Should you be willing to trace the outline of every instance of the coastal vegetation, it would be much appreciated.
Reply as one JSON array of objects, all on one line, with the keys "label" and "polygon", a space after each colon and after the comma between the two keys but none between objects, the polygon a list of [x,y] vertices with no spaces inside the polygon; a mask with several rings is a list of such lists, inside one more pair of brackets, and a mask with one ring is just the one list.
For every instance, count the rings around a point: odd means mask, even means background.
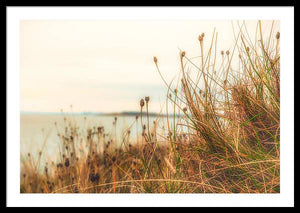
[{"label": "coastal vegetation", "polygon": [[[31,153],[21,156],[20,187],[21,193],[280,193],[280,33],[271,31],[264,38],[261,22],[258,22],[257,40],[251,41],[241,28],[238,32],[232,50],[217,51],[218,34],[214,32],[212,38],[207,39],[203,32],[198,38],[200,56],[194,58],[182,49],[179,53],[180,74],[177,82],[167,82],[161,72],[159,58],[153,57],[154,69],[160,75],[168,90],[166,97],[166,115],[151,113],[151,96],[137,101],[137,111],[135,125],[140,131],[133,135],[130,128],[124,129],[123,134],[118,138],[114,132],[107,132],[105,127],[101,126],[80,130],[75,122],[66,119],[64,132],[57,128],[57,132],[60,143],[58,150],[59,161],[47,161],[46,165],[41,165],[40,161],[44,156],[42,149],[35,159]],[[160,125],[161,118],[164,117],[167,128],[161,132]],[[119,115],[116,115],[112,125],[117,126]],[[238,69],[231,65],[236,58]],[[155,116],[156,120],[150,123],[149,116]],[[219,58],[221,63],[217,64]]]}]

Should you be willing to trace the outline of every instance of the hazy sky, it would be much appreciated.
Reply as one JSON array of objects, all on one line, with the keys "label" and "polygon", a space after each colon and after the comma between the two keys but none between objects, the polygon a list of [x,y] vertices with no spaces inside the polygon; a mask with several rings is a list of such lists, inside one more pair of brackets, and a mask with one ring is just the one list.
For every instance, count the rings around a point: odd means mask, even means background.
[{"label": "hazy sky", "polygon": [[[208,46],[215,27],[218,34],[218,51],[232,49],[234,41],[232,25],[231,21],[203,21],[199,20],[183,21],[134,21],[130,20],[62,21],[55,20],[51,21],[21,21],[20,78],[21,111],[58,112],[62,109],[67,112],[71,103],[74,111],[114,112],[121,111],[139,111],[139,99],[145,96],[151,96],[151,111],[159,111],[164,104],[167,89],[156,70],[152,57],[157,55],[162,73],[168,82],[175,77],[179,70],[179,48],[186,51],[189,56],[198,56],[200,52],[198,35],[205,31]],[[246,21],[247,28],[250,33],[255,34],[257,21]],[[271,25],[271,21],[265,21],[264,25],[267,33]],[[279,23],[275,22],[275,27],[279,28]]]}]

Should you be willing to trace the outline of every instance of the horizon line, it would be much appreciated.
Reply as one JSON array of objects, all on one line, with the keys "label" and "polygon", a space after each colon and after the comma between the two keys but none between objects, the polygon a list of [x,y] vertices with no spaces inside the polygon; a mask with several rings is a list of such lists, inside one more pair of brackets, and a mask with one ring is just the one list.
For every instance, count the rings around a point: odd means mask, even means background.
[{"label": "horizon line", "polygon": [[[127,116],[134,115],[139,115],[142,113],[139,111],[128,111],[110,112],[99,112],[91,111],[73,112],[63,112],[65,111],[57,112],[52,112],[34,111],[20,111],[20,114],[42,114],[47,115],[45,114],[66,115],[70,115],[74,114],[81,115],[89,115],[87,114],[96,115],[129,115]],[[164,113],[152,112],[147,113],[150,115],[165,115]],[[144,112],[141,114],[146,114],[146,112]]]}]

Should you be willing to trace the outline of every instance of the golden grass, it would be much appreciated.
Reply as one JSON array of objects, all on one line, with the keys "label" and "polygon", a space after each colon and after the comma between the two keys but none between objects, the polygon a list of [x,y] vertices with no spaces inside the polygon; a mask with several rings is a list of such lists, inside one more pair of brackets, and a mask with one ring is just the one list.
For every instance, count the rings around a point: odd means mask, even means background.
[{"label": "golden grass", "polygon": [[[46,165],[43,172],[39,171],[31,156],[25,156],[22,161],[20,189],[22,193],[177,193],[280,193],[280,54],[279,50],[280,42],[280,36],[279,31],[275,36],[271,33],[267,39],[262,36],[261,22],[258,22],[259,32],[259,39],[253,45],[240,30],[236,39],[233,50],[217,53],[217,33],[214,32],[208,51],[204,54],[205,34],[199,35],[199,40],[201,53],[200,62],[188,57],[186,52],[180,51],[181,74],[177,86],[173,88],[172,83],[168,84],[164,79],[159,68],[159,59],[154,56],[154,63],[158,72],[168,88],[167,101],[167,110],[171,103],[174,112],[167,114],[168,133],[163,142],[158,140],[158,133],[156,124],[150,127],[148,113],[151,101],[148,96],[140,101],[141,123],[136,119],[135,126],[140,126],[142,130],[136,137],[136,144],[129,140],[130,130],[117,140],[122,140],[122,146],[116,146],[116,136],[107,134],[102,127],[86,130],[85,135],[79,135],[78,129],[75,124],[70,124],[69,128],[63,133],[59,133],[61,144],[59,152],[60,161]],[[231,64],[237,53],[239,58],[239,71],[233,70]],[[221,67],[217,68],[216,61],[220,54],[222,59]],[[183,117],[176,119],[175,114],[179,111]],[[142,117],[143,109],[147,111],[147,117]],[[118,123],[116,117],[114,124]]]}]

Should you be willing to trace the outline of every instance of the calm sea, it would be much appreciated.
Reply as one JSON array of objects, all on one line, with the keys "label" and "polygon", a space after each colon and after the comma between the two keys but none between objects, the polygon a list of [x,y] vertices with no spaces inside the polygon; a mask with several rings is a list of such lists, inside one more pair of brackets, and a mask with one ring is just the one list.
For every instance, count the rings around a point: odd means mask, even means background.
[{"label": "calm sea", "polygon": [[[58,136],[59,133],[63,133],[70,122],[78,127],[78,131],[84,135],[86,135],[86,129],[100,126],[104,126],[105,132],[114,134],[114,128],[113,124],[115,116],[82,115],[51,115],[29,114],[21,114],[20,121],[20,146],[21,156],[25,156],[29,153],[36,158],[40,150],[43,150],[43,156],[50,161],[56,161],[58,156],[60,140]],[[137,133],[141,133],[142,128],[140,118],[138,120],[138,125],[136,125],[136,120],[135,116],[117,116],[116,133],[118,139],[117,143],[121,143],[122,136],[129,128],[131,133],[130,136],[132,140],[130,141],[136,141]],[[157,120],[157,117],[150,117],[150,126],[152,126],[154,119],[158,125],[158,131],[165,132],[163,123],[167,123],[162,120]],[[146,118],[142,118],[145,125],[146,123]]]}]

